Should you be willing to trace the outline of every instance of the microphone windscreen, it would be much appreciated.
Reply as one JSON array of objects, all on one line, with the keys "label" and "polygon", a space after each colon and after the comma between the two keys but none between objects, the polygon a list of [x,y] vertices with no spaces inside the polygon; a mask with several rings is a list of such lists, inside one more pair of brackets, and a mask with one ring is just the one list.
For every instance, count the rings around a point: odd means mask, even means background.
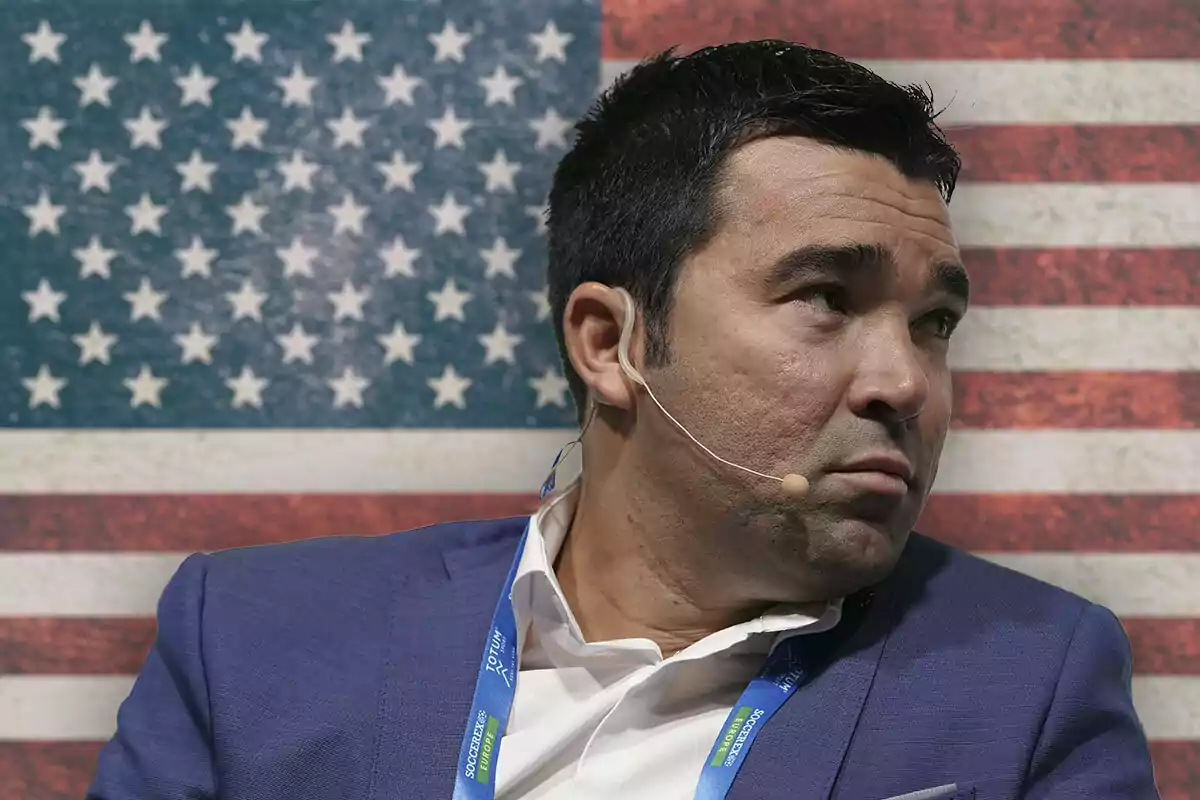
[{"label": "microphone windscreen", "polygon": [[783,476],[782,481],[782,488],[785,493],[795,497],[799,497],[807,494],[809,487],[809,481],[803,476],[798,474],[790,473]]}]

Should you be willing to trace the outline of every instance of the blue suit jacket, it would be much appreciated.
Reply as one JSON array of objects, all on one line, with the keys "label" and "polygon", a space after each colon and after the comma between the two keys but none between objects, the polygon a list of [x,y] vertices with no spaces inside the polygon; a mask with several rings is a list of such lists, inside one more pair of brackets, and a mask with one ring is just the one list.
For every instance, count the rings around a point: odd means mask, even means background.
[{"label": "blue suit jacket", "polygon": [[[339,537],[190,556],[160,598],[158,638],[119,716],[117,733],[102,751],[89,799],[120,800],[225,798],[231,800],[450,798],[459,747],[491,616],[526,520],[522,518],[446,525],[381,537]],[[1069,798],[1143,800],[1156,797],[1147,743],[1130,701],[1131,654],[1124,634],[1113,614],[1078,597],[914,534],[894,572],[879,587],[865,617],[825,669],[790,699],[763,730],[731,789],[730,798],[873,800],[953,782],[961,799]]]}]

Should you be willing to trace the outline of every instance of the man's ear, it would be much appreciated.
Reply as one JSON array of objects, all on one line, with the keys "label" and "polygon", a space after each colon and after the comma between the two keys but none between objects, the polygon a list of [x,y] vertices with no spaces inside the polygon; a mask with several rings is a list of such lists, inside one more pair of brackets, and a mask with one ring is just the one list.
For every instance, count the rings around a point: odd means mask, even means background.
[{"label": "man's ear", "polygon": [[[597,402],[627,410],[632,409],[636,402],[633,385],[621,370],[618,355],[618,347],[625,311],[621,297],[614,289],[596,282],[588,282],[576,287],[568,299],[564,313],[564,337],[571,364]],[[636,319],[629,347],[629,357],[635,366],[641,362],[643,330],[640,320]]]}]

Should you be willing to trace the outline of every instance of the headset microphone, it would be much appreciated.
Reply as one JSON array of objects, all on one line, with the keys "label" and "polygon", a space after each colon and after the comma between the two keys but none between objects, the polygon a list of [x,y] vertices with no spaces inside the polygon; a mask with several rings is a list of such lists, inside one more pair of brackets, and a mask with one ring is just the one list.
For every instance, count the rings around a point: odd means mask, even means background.
[{"label": "headset microphone", "polygon": [[806,477],[795,473],[789,473],[779,477],[760,472],[725,459],[717,455],[693,436],[675,417],[668,412],[658,400],[644,378],[630,362],[628,353],[636,312],[635,304],[631,295],[624,288],[616,288],[624,304],[624,316],[618,348],[618,356],[621,368],[629,379],[642,386],[660,411],[673,423],[695,444],[707,454],[721,463],[759,477],[780,483],[783,492],[793,497],[802,497],[808,493],[810,485]]}]

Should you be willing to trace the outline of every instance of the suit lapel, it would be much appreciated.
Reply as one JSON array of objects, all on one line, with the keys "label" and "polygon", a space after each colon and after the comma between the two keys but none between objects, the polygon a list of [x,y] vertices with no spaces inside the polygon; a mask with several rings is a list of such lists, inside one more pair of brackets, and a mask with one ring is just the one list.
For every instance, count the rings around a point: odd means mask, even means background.
[{"label": "suit lapel", "polygon": [[387,800],[397,797],[451,797],[461,739],[470,710],[479,663],[497,601],[525,522],[505,520],[491,539],[443,553],[444,564],[432,565],[427,574],[406,576],[395,589],[390,629],[390,656],[385,668],[370,797]]},{"label": "suit lapel", "polygon": [[829,797],[873,682],[887,636],[891,616],[887,599],[881,595],[874,602],[852,634],[836,648],[832,661],[791,697],[761,731],[728,795],[731,800],[757,800]]}]

